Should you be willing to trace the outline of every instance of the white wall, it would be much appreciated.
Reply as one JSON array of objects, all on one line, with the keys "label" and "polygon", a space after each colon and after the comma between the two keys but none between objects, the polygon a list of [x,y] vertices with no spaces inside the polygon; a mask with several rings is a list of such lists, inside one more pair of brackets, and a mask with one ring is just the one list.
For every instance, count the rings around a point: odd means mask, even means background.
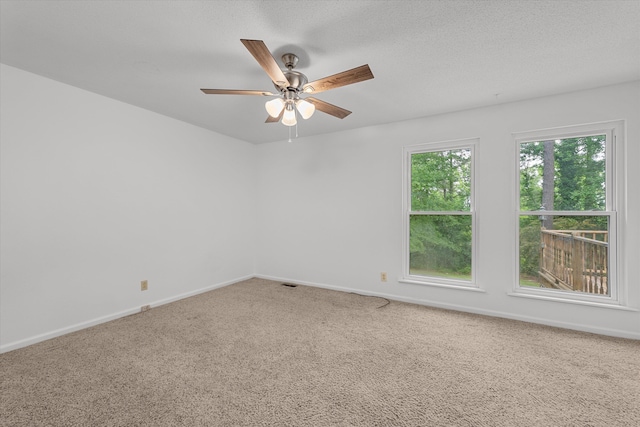
[{"label": "white wall", "polygon": [[[251,276],[254,270],[253,245],[254,234],[255,146],[4,65],[0,69],[1,212],[0,351],[8,350],[140,310],[141,305],[159,303]],[[140,292],[140,280],[149,280],[149,291]]]},{"label": "white wall", "polygon": [[[640,81],[591,90],[453,113],[332,134],[258,146],[258,159],[257,275],[264,277],[391,297],[397,299],[626,337],[640,338],[640,281],[637,267],[640,263],[640,190]],[[528,299],[506,295],[513,287],[515,264],[515,146],[511,133],[618,119],[625,119],[627,126],[627,203],[626,246],[622,251],[627,261],[628,303],[634,310],[623,310]],[[420,143],[472,138],[481,138],[477,150],[477,198],[479,245],[477,278],[485,293],[401,283],[402,223],[401,189],[402,183],[402,147]],[[390,275],[387,283],[379,282],[382,271]],[[304,123],[299,131],[304,136]]]}]

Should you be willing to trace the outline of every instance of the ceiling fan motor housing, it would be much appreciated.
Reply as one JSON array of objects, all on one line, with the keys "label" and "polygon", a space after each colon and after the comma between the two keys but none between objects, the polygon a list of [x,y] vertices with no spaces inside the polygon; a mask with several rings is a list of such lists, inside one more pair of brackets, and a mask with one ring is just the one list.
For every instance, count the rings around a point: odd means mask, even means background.
[{"label": "ceiling fan motor housing", "polygon": [[274,83],[274,86],[281,92],[293,92],[296,94],[303,91],[303,87],[308,81],[307,77],[302,73],[293,70],[298,62],[298,58],[295,54],[287,53],[281,57],[284,64],[287,69],[282,71],[290,84],[286,88],[280,87]]},{"label": "ceiling fan motor housing", "polygon": [[[308,81],[307,77],[303,74],[299,72],[291,70],[283,70],[283,73],[291,85],[284,89],[291,91],[300,92],[303,90],[303,87]],[[276,86],[279,90],[283,90],[277,86]]]}]

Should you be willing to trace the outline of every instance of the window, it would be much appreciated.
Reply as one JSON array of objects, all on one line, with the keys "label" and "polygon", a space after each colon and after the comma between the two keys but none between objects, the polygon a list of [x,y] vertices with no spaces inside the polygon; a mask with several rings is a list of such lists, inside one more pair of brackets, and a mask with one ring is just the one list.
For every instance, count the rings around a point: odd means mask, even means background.
[{"label": "window", "polygon": [[617,185],[624,181],[615,177],[622,172],[621,159],[616,159],[616,139],[623,129],[620,122],[579,126],[516,135],[519,181],[517,198],[519,205],[517,224],[518,274],[516,292],[536,295],[597,302],[619,302],[619,291],[617,283],[618,263],[616,256],[619,231],[617,217],[616,195]]},{"label": "window", "polygon": [[474,264],[473,259],[475,236],[475,216],[473,202],[473,167],[475,140],[465,140],[444,143],[424,144],[405,148],[404,153],[404,253],[403,261],[405,281],[433,284],[474,287]]}]

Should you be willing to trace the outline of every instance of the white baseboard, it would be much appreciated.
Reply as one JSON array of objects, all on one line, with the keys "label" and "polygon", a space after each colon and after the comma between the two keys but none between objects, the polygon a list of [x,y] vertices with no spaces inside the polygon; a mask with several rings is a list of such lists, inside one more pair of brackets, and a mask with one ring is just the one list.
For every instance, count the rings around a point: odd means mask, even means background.
[{"label": "white baseboard", "polygon": [[345,292],[350,292],[368,296],[375,296],[398,301],[451,310],[521,321],[572,330],[622,338],[640,340],[640,333],[636,333],[627,331],[607,328],[595,327],[587,325],[557,321],[542,318],[520,315],[512,313],[490,310],[480,309],[473,307],[451,304],[442,303],[428,300],[405,297],[392,294],[366,291],[364,290],[299,280],[265,275],[257,275],[254,277],[270,280],[297,284],[327,289]]},{"label": "white baseboard", "polygon": [[[140,306],[136,306],[125,310],[79,323],[66,327],[58,329],[0,346],[0,354],[13,350],[31,345],[73,332],[140,312]],[[199,289],[156,301],[149,304],[152,307],[156,307],[223,287],[255,277],[251,275],[246,276],[219,283]]]}]

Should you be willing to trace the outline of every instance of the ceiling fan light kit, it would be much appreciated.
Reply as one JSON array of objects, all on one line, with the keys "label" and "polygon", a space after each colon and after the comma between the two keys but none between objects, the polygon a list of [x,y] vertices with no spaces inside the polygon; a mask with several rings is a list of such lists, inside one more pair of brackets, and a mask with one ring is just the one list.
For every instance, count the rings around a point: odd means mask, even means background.
[{"label": "ceiling fan light kit", "polygon": [[[288,126],[295,125],[297,122],[295,118],[295,112],[296,108],[302,118],[306,120],[312,116],[315,111],[315,106],[311,103],[299,98],[297,94],[292,91],[288,91],[282,95],[282,96],[266,102],[265,105],[265,109],[272,118],[278,119],[283,110],[285,111],[282,123]],[[293,116],[289,112],[293,110]]]},{"label": "ceiling fan light kit", "polygon": [[292,104],[287,104],[284,111],[281,121],[283,125],[288,126],[293,126],[297,124],[295,109],[294,109]]},{"label": "ceiling fan light kit", "polygon": [[315,106],[311,103],[302,99],[300,99],[296,101],[296,107],[302,118],[306,120],[307,119],[311,117],[315,111]]},{"label": "ceiling fan light kit", "polygon": [[241,41],[268,75],[279,93],[272,93],[267,91],[251,90],[200,89],[204,94],[244,95],[275,96],[276,98],[265,103],[265,108],[268,114],[266,123],[274,123],[279,121],[286,126],[293,126],[297,124],[297,113],[305,120],[312,116],[316,109],[332,116],[343,119],[352,112],[312,97],[300,98],[301,94],[313,94],[374,78],[368,64],[311,82],[307,78],[303,73],[294,70],[299,58],[295,54],[287,53],[281,57],[286,69],[281,69],[262,40],[241,39]]},{"label": "ceiling fan light kit", "polygon": [[276,98],[274,99],[266,102],[265,105],[266,110],[270,116],[277,119],[284,108],[285,104],[284,100],[281,98]]}]

